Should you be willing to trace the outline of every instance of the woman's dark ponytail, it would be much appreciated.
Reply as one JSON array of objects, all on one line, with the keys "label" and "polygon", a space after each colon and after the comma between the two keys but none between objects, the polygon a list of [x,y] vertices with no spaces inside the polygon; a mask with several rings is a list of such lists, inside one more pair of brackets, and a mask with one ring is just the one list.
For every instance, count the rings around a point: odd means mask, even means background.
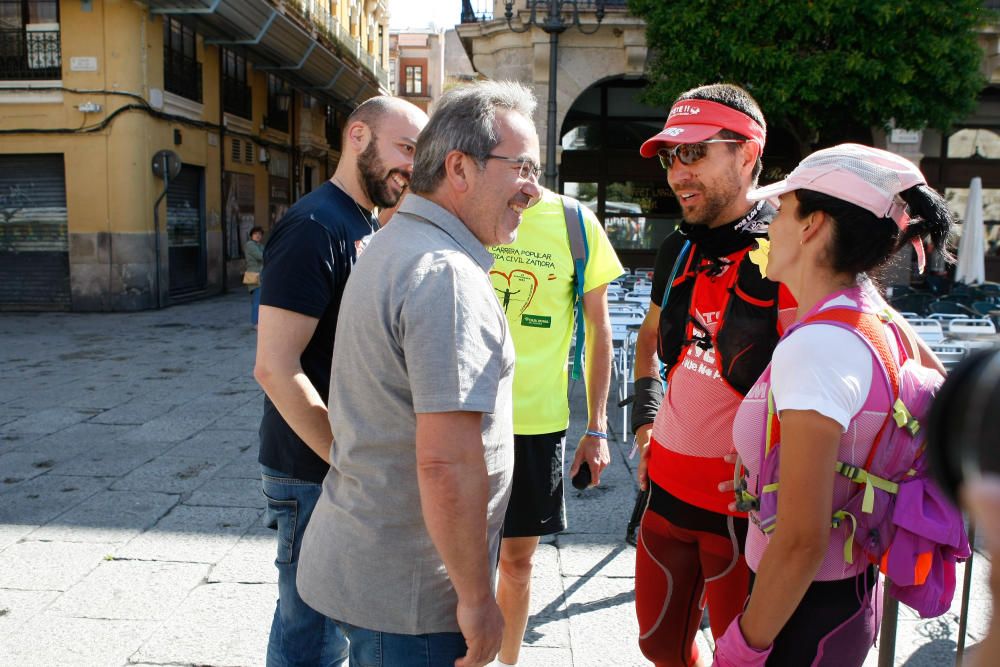
[{"label": "woman's dark ponytail", "polygon": [[898,195],[906,202],[911,220],[908,226],[899,237],[896,244],[896,251],[905,248],[914,237],[932,243],[935,252],[940,253],[946,261],[953,262],[954,258],[947,248],[947,240],[956,219],[943,197],[927,185],[918,185],[902,192]]}]

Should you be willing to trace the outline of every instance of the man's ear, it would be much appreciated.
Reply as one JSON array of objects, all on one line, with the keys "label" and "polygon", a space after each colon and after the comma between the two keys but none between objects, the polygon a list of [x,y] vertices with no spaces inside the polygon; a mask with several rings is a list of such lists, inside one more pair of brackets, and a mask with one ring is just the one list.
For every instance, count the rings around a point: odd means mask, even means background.
[{"label": "man's ear", "polygon": [[762,150],[756,142],[751,141],[747,141],[740,145],[743,158],[741,166],[741,170],[747,170],[747,173],[751,173],[754,167],[758,157],[762,152]]},{"label": "man's ear", "polygon": [[445,177],[452,189],[458,192],[464,193],[468,191],[471,186],[469,179],[469,172],[472,167],[471,158],[466,154],[460,151],[454,150],[447,154],[444,163],[445,173]]},{"label": "man's ear", "polygon": [[367,148],[372,135],[370,127],[361,120],[352,122],[345,132],[347,140],[354,152],[361,153]]}]

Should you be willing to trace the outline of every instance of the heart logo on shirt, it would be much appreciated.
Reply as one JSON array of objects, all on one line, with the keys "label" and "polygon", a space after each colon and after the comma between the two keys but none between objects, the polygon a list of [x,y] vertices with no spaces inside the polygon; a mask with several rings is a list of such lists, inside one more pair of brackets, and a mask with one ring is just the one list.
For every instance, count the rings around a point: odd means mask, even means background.
[{"label": "heart logo on shirt", "polygon": [[515,269],[508,274],[498,271],[490,271],[491,283],[506,314],[513,303],[518,309],[518,315],[523,314],[530,304],[538,285],[538,281],[535,275],[527,270]]}]

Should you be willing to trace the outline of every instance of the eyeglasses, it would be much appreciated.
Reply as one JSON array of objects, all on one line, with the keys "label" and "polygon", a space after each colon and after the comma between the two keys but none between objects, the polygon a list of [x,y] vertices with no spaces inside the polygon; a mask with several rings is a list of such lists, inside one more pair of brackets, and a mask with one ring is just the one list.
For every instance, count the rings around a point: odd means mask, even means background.
[{"label": "eyeglasses", "polygon": [[487,154],[484,159],[495,159],[519,165],[519,178],[523,180],[532,180],[537,183],[542,170],[534,161],[529,158],[516,158],[501,156],[493,154]]},{"label": "eyeglasses", "polygon": [[660,148],[657,153],[661,164],[664,169],[669,169],[673,167],[675,158],[680,160],[683,165],[692,165],[707,156],[708,144],[719,143],[746,143],[746,140],[740,139],[709,139],[701,142],[686,144],[679,144],[672,148]]}]

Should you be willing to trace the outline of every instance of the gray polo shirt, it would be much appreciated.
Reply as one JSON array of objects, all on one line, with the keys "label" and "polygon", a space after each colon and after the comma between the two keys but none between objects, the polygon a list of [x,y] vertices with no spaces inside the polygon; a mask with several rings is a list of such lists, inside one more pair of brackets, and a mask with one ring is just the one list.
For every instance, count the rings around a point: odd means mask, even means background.
[{"label": "gray polo shirt", "polygon": [[514,350],[507,323],[487,276],[493,257],[457,217],[428,200],[410,193],[389,225],[375,235],[355,266],[343,296],[334,350],[329,405],[334,441],[331,450],[331,467],[302,543],[297,579],[299,594],[311,607],[332,618],[368,629],[405,634],[459,631],[456,616],[457,596],[424,524],[417,481],[415,449],[415,414],[460,411],[482,412],[482,447],[489,477],[488,533],[489,553],[494,571],[513,467],[512,390]]}]

